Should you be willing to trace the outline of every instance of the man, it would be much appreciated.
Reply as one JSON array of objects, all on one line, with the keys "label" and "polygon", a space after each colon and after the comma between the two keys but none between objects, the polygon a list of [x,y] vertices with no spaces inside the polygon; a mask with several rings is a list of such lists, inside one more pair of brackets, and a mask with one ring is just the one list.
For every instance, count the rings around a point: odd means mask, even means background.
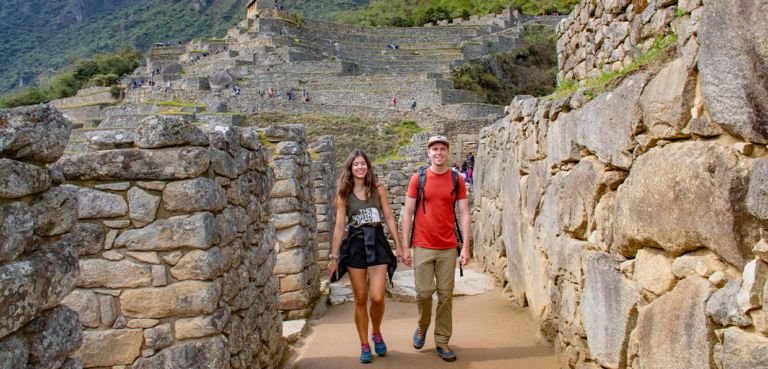
[{"label": "man", "polygon": [[[431,160],[431,166],[426,169],[426,177],[420,202],[417,207],[419,173],[415,174],[411,179],[402,216],[403,228],[401,257],[406,265],[414,267],[415,287],[417,294],[417,304],[420,318],[414,337],[414,348],[419,349],[424,346],[426,334],[431,322],[432,295],[437,290],[438,302],[436,313],[434,338],[437,352],[445,361],[456,361],[456,355],[448,346],[452,331],[452,300],[454,285],[456,262],[459,255],[456,233],[456,215],[453,207],[457,199],[461,229],[463,236],[460,263],[464,266],[468,263],[470,255],[469,251],[470,219],[465,183],[458,177],[458,195],[454,189],[453,175],[451,169],[446,165],[450,152],[447,137],[435,136],[428,141],[428,155]],[[415,220],[412,240],[413,254],[409,248],[411,242],[412,220],[415,215]]]},{"label": "man", "polygon": [[411,111],[415,111],[416,107],[416,101],[415,97],[414,97],[411,102]]}]

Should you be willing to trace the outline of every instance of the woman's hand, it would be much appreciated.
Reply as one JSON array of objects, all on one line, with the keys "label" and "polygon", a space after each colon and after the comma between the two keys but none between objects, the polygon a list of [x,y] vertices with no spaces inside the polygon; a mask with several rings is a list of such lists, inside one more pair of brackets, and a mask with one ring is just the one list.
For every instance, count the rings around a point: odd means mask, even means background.
[{"label": "woman's hand", "polygon": [[329,278],[329,282],[331,280],[333,275],[338,269],[338,259],[333,258],[332,257],[327,266],[327,269]]}]

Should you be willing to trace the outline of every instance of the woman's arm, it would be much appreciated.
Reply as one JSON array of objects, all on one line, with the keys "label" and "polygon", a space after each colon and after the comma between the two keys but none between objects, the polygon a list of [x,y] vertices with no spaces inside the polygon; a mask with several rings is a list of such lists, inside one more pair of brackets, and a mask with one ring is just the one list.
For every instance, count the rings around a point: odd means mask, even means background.
[{"label": "woman's arm", "polygon": [[398,251],[401,249],[401,245],[400,234],[397,227],[397,223],[394,217],[390,206],[387,199],[385,186],[380,183],[377,186],[378,194],[379,192],[380,203],[384,218],[388,228],[395,242],[396,248]]},{"label": "woman's arm", "polygon": [[[346,207],[341,204],[338,198],[337,198],[334,203],[336,207],[336,222],[332,242],[331,254],[338,256],[344,233],[346,221]],[[329,280],[333,274],[338,268],[339,259],[335,258],[331,258],[327,268],[329,275]]]}]

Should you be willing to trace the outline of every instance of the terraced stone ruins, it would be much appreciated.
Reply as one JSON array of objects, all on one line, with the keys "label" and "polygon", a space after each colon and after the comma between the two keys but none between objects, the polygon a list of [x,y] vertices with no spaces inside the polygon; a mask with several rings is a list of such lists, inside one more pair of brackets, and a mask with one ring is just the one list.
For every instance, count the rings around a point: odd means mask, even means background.
[{"label": "terraced stone ruins", "polygon": [[[274,0],[251,2],[247,19],[221,39],[197,39],[182,47],[152,48],[145,65],[124,80],[125,86],[146,82],[114,97],[107,88],[90,88],[49,104],[0,111],[0,368],[278,368],[286,351],[283,322],[307,318],[328,287],[323,277],[333,235],[338,157],[332,136],[309,137],[306,127],[281,121],[270,127],[241,126],[259,111],[414,121],[424,129],[398,152],[404,159],[386,161],[375,168],[398,217],[410,176],[424,163],[425,140],[437,133],[450,137],[453,164],[472,151],[477,153],[472,198],[472,257],[481,270],[494,276],[506,297],[525,311],[538,328],[540,342],[552,346],[561,368],[768,368],[768,74],[767,3],[763,0],[583,0],[568,17],[533,17],[513,11],[416,28],[353,27],[317,22],[276,9]],[[446,73],[487,54],[517,51],[523,26],[535,22],[556,25],[560,85],[582,85],[577,91],[544,97],[518,96],[506,107],[481,104],[473,92],[456,90]],[[269,90],[295,93],[296,100],[259,95]],[[479,319],[476,328],[495,323]]]}]

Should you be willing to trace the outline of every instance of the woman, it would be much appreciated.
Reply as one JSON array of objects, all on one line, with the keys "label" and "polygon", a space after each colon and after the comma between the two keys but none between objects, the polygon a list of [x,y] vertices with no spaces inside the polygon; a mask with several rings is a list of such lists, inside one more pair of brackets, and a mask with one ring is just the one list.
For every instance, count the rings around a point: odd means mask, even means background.
[{"label": "woman", "polygon": [[[368,338],[368,319],[367,302],[371,301],[370,316],[373,325],[371,336],[374,342],[375,352],[382,357],[387,351],[380,329],[385,307],[384,299],[387,274],[391,280],[397,265],[396,257],[392,253],[381,224],[382,214],[400,253],[400,238],[396,222],[388,202],[384,186],[376,181],[369,158],[361,150],[355,150],[346,158],[340,178],[335,202],[337,213],[331,258],[327,268],[332,283],[349,271],[355,300],[354,317],[361,344],[361,363],[370,363],[373,359]],[[350,227],[346,237],[342,242],[345,226]]]}]

